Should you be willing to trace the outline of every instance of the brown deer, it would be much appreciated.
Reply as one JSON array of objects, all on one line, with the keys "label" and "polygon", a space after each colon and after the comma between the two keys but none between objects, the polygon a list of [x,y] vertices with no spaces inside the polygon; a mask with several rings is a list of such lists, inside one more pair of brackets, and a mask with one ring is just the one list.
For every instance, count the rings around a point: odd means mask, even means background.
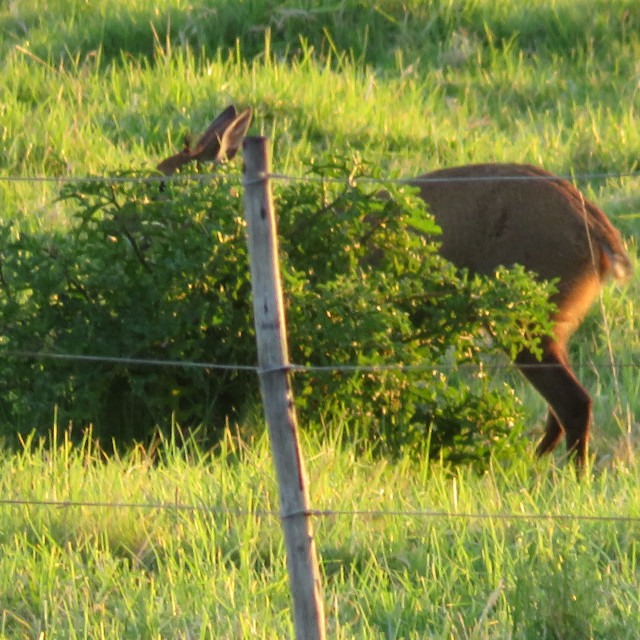
[{"label": "brown deer", "polygon": [[230,105],[219,115],[215,119],[193,148],[185,140],[185,147],[182,151],[165,159],[157,165],[158,170],[168,176],[173,174],[178,169],[195,159],[198,163],[207,161],[216,164],[232,159],[237,152],[251,123],[252,117],[252,108],[248,108],[238,115],[234,105]]},{"label": "brown deer", "polygon": [[586,199],[568,182],[534,166],[514,164],[482,164],[439,170],[409,181],[417,187],[442,230],[440,254],[457,266],[479,274],[493,274],[496,267],[520,264],[543,279],[558,279],[558,292],[551,297],[557,308],[553,317],[554,335],[542,338],[543,357],[541,363],[527,350],[516,357],[516,365],[550,405],[545,434],[537,448],[538,456],[550,452],[555,448],[564,434],[568,451],[580,466],[586,459],[591,417],[592,400],[573,372],[567,355],[567,340],[579,324],[608,275],[621,280],[631,276],[632,267],[618,232],[600,209]]},{"label": "brown deer", "polygon": [[[592,400],[573,372],[568,359],[567,342],[594,300],[602,284],[610,276],[622,281],[632,274],[632,266],[618,232],[611,224],[604,213],[569,183],[537,167],[517,164],[482,164],[439,170],[408,181],[417,187],[442,230],[440,253],[454,264],[473,273],[492,275],[497,267],[519,264],[546,280],[558,279],[558,292],[551,297],[556,306],[553,336],[541,337],[543,355],[541,363],[527,350],[516,357],[516,365],[550,405],[545,433],[537,448],[538,456],[551,452],[565,434],[567,448],[580,466],[586,461],[591,415]],[[157,167],[168,176],[191,160],[221,162],[235,155],[250,124],[252,113],[250,107],[239,115],[231,105],[215,119],[192,151],[187,144],[183,151],[166,159]]]}]

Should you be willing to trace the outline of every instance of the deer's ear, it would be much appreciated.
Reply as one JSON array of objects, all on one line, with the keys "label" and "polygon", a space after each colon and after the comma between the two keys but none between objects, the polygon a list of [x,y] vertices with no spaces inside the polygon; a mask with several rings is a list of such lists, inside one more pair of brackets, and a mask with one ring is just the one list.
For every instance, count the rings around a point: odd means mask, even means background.
[{"label": "deer's ear", "polygon": [[226,160],[231,160],[236,154],[241,145],[243,140],[252,121],[252,110],[249,106],[229,124],[220,138],[220,148],[218,154],[218,161],[222,162]]},{"label": "deer's ear", "polygon": [[233,123],[237,115],[236,109],[234,105],[230,105],[225,109],[215,118],[201,137],[193,149],[194,154],[201,150],[208,148],[212,151],[206,155],[216,156],[217,151],[213,152],[212,146],[219,145],[219,141],[223,135],[225,130]]},{"label": "deer's ear", "polygon": [[252,121],[252,108],[247,108],[239,116],[234,105],[230,105],[214,119],[206,131],[198,141],[194,148],[189,148],[185,144],[185,149],[180,153],[168,157],[158,165],[158,169],[166,175],[171,175],[179,168],[191,160],[206,161],[217,163],[232,159],[236,154]]}]

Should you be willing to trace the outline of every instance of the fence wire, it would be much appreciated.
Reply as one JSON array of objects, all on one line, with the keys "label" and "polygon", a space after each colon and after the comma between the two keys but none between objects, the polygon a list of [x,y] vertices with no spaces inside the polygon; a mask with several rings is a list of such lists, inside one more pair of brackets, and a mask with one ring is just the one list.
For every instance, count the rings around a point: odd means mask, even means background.
[{"label": "fence wire", "polygon": [[[48,352],[0,350],[0,355],[7,358],[62,360],[90,364],[100,363],[107,364],[120,364],[143,367],[162,367],[211,370],[240,371],[252,372],[260,375],[283,370],[296,374],[345,373],[384,373],[388,372],[405,373],[426,373],[440,371],[480,370],[485,371],[514,369],[516,365],[511,361],[475,363],[464,363],[408,364],[397,363],[368,365],[349,364],[305,365],[290,363],[274,369],[267,369],[254,365],[142,358]],[[618,369],[640,369],[640,362],[627,362],[623,363],[609,362],[590,362],[572,365],[574,369],[591,369],[595,370]],[[541,368],[562,368],[563,364],[551,364],[541,362],[517,365],[518,369],[525,370]]]},{"label": "fence wire", "polygon": [[[528,176],[436,176],[384,177],[362,176],[340,178],[311,175],[292,175],[274,172],[261,174],[259,180],[270,180],[286,182],[336,183],[391,184],[405,185],[410,182],[414,184],[423,183],[461,183],[478,182],[569,181],[584,182],[630,178],[635,179],[640,178],[640,171],[630,171],[626,172],[602,172],[556,175],[552,174]],[[0,182],[11,183],[55,183],[59,184],[76,183],[144,183],[203,182],[214,179],[241,184],[244,180],[243,174],[189,173],[168,175],[150,174],[146,176],[135,175],[79,176],[0,176]]]},{"label": "fence wire", "polygon": [[217,507],[205,505],[182,504],[178,502],[137,503],[125,502],[17,499],[0,498],[0,507],[18,507],[25,506],[61,509],[80,508],[147,510],[157,511],[203,513],[215,515],[231,515],[239,517],[266,517],[284,519],[300,516],[306,516],[322,519],[345,517],[381,518],[385,517],[478,520],[574,522],[626,522],[632,524],[640,524],[640,516],[612,514],[602,515],[585,514],[504,512],[489,513],[434,510],[375,510],[355,509],[351,510],[333,509],[322,510],[314,509],[285,513],[273,510],[259,509],[241,509]]}]

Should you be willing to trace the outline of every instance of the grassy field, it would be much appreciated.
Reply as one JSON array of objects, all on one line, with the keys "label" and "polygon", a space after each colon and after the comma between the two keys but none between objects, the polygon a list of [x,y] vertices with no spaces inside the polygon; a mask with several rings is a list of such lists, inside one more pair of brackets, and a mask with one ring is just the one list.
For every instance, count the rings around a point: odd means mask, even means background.
[{"label": "grassy field", "polygon": [[[275,171],[299,176],[306,161],[328,150],[361,155],[391,177],[414,175],[433,168],[480,161],[533,162],[559,174],[576,176],[576,184],[611,216],[636,257],[640,226],[639,166],[640,4],[635,0],[533,0],[525,4],[493,0],[365,3],[345,0],[328,5],[316,1],[168,2],[160,9],[153,1],[4,2],[0,15],[0,218],[14,220],[18,229],[65,226],[70,212],[55,199],[59,183],[25,178],[72,178],[124,169],[150,169],[180,146],[187,131],[197,135],[228,102],[255,107],[253,131],[272,138]],[[569,469],[525,458],[478,475],[468,468],[450,470],[419,455],[415,460],[381,460],[363,444],[358,453],[340,437],[347,416],[327,416],[324,440],[305,439],[315,509],[392,511],[395,515],[336,515],[316,521],[318,547],[322,559],[330,637],[343,638],[636,638],[640,633],[640,593],[637,544],[640,485],[636,461],[639,345],[635,306],[639,293],[636,279],[624,288],[608,288],[573,342],[572,359],[595,400],[594,463],[581,484]],[[74,448],[60,435],[57,448],[28,442],[22,453],[0,455],[3,500],[108,502],[167,505],[162,508],[0,504],[0,634],[7,638],[279,638],[291,636],[290,607],[268,443],[230,437],[212,454],[163,442],[157,452],[138,451],[106,460],[88,443]],[[515,382],[531,416],[532,450],[543,406],[531,389]],[[405,511],[531,515],[527,518],[478,518],[402,515]],[[609,359],[624,365],[613,377]]]},{"label": "grassy field", "polygon": [[[639,479],[636,465],[618,465],[577,482],[571,471],[523,460],[480,476],[465,468],[452,471],[423,460],[388,462],[367,452],[355,459],[336,431],[333,443],[305,440],[314,505],[346,513],[315,519],[316,536],[322,560],[329,638],[636,638],[640,624],[640,591],[638,581]],[[1,496],[39,501],[115,502],[124,505],[163,505],[163,508],[85,506],[3,505],[0,512],[0,635],[7,638],[292,638],[286,569],[277,513],[277,494],[266,437],[248,445],[230,437],[213,456],[189,447],[186,453],[166,442],[154,455],[141,450],[106,460],[88,444],[74,448],[63,439],[56,450],[29,445],[23,454],[0,457]],[[492,519],[461,517],[460,514],[496,514]],[[590,520],[613,515],[620,519]]]}]

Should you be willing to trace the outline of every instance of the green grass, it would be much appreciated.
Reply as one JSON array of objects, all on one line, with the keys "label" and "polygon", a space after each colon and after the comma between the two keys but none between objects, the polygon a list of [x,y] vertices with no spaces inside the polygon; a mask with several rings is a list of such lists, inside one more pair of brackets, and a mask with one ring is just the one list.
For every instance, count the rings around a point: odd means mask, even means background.
[{"label": "green grass", "polygon": [[[151,3],[76,3],[68,1],[28,7],[17,1],[4,10],[0,47],[5,59],[0,71],[1,175],[76,176],[122,168],[154,167],[159,159],[180,145],[187,129],[198,134],[225,103],[251,104],[256,110],[255,129],[273,137],[275,170],[297,173],[305,160],[325,148],[356,151],[394,175],[411,175],[439,166],[487,160],[533,161],[560,173],[626,172],[636,169],[640,139],[636,106],[640,39],[631,2],[599,3],[582,12],[573,1],[528,3],[526,12],[511,3],[483,2],[407,3],[405,11],[395,3],[337,2],[330,12],[309,3],[290,3],[273,12],[260,2],[218,3],[214,11],[201,4],[170,3],[165,12],[157,12]],[[42,219],[58,219],[49,197],[55,186],[2,184],[2,198],[13,214],[39,214]],[[585,187],[604,200],[622,188],[619,181],[594,180]]]},{"label": "green grass", "polygon": [[[637,465],[627,464],[577,481],[569,468],[557,469],[525,459],[480,476],[467,469],[450,470],[424,460],[388,462],[365,451],[355,460],[337,430],[322,443],[304,438],[314,508],[348,512],[316,519],[316,538],[321,559],[329,630],[331,638],[635,638],[640,627],[640,590],[637,557],[638,523],[623,519],[640,517]],[[154,454],[139,450],[106,460],[87,442],[75,448],[63,440],[57,449],[29,445],[22,454],[0,457],[1,493],[4,499],[162,504],[167,508],[7,505],[0,507],[0,584],[0,633],[9,638],[90,638],[280,638],[292,636],[284,549],[277,516],[277,495],[266,437],[248,445],[229,436],[214,456],[189,446],[185,452],[166,442]],[[578,519],[616,514],[622,521],[594,521]],[[459,518],[456,514],[497,514],[493,519]],[[406,513],[422,511],[453,514],[445,517]],[[530,519],[499,518],[505,514],[530,515]],[[350,511],[372,511],[371,516]]]},{"label": "green grass", "polygon": [[[359,154],[391,176],[410,176],[436,167],[491,160],[533,162],[560,174],[628,173],[639,170],[640,15],[635,0],[532,0],[526,4],[493,0],[364,3],[356,1],[220,2],[123,2],[119,0],[28,2],[16,0],[0,6],[0,176],[66,178],[149,167],[179,147],[186,132],[200,133],[221,108],[231,102],[256,108],[252,131],[272,137],[275,171],[299,174],[305,162],[328,149]],[[278,520],[243,512],[278,509],[268,450],[263,439],[250,446],[229,439],[214,456],[192,449],[184,455],[168,444],[159,461],[141,450],[105,461],[92,447],[28,448],[21,454],[2,453],[0,481],[4,498],[191,504],[232,510],[223,512],[88,507],[2,506],[0,510],[0,635],[11,638],[113,638],[280,638],[292,635],[285,568]],[[633,638],[638,636],[637,523],[558,520],[501,520],[345,515],[319,520],[316,533],[324,571],[330,635],[336,638]],[[639,386],[636,366],[620,367],[616,384],[607,363],[609,344],[615,362],[633,365],[640,351],[635,305],[640,293],[636,281],[603,291],[604,317],[596,307],[572,343],[572,360],[594,398],[593,473],[577,484],[571,471],[526,459],[478,476],[466,468],[453,471],[419,460],[384,461],[366,449],[356,455],[339,438],[306,442],[314,508],[638,516],[637,421]],[[56,200],[57,183],[0,181],[0,216],[23,228],[65,226],[71,212]],[[637,177],[579,179],[583,192],[608,212],[637,254],[640,202]],[[532,389],[516,380],[518,393],[530,410],[530,439],[537,437],[543,405]],[[340,432],[340,416],[328,419],[327,432]]]}]

